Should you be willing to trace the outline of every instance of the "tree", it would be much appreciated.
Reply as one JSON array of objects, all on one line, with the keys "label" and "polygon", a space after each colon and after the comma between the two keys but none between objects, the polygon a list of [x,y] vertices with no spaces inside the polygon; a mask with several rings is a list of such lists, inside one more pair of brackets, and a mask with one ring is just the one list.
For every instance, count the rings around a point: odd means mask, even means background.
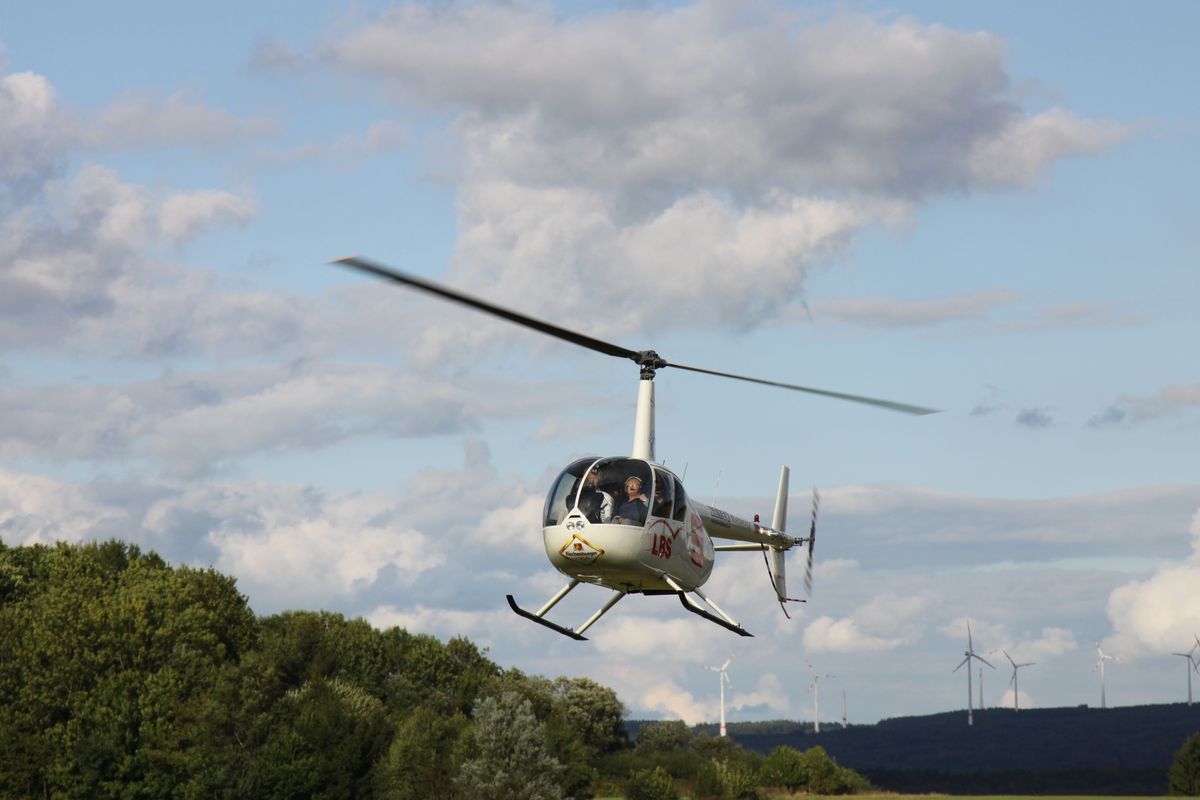
[{"label": "tree", "polygon": [[159,556],[116,541],[94,544],[0,549],[0,697],[0,796],[178,796],[202,765],[191,746],[198,735],[202,705],[225,665],[234,662],[254,644],[255,619],[232,579],[210,570],[168,567]]},{"label": "tree", "polygon": [[1189,737],[1177,752],[1168,773],[1168,794],[1175,796],[1200,796],[1200,731]]},{"label": "tree", "polygon": [[531,703],[516,692],[508,691],[497,697],[487,697],[476,705],[474,717],[475,724],[472,756],[464,762],[459,772],[458,783],[466,796],[483,800],[557,800],[562,796],[558,783],[560,764],[547,753],[543,726],[534,715]]},{"label": "tree", "polygon": [[627,746],[628,740],[623,721],[627,710],[612,689],[601,685],[585,677],[574,678],[560,677],[554,681],[553,690],[558,703],[558,711],[570,729],[577,733],[583,744],[599,755],[619,750]]},{"label": "tree", "polygon": [[649,723],[641,728],[638,734],[636,744],[637,750],[651,752],[667,752],[684,748],[691,742],[692,736],[691,732],[684,722],[677,720],[668,720]]},{"label": "tree", "polygon": [[775,748],[769,753],[759,772],[759,784],[766,786],[781,786],[793,791],[808,785],[808,775],[805,768],[806,761],[801,753],[793,747],[783,745]]},{"label": "tree", "polygon": [[426,706],[420,706],[410,712],[398,726],[387,752],[376,766],[374,786],[379,800],[448,800],[455,796],[453,779],[465,757],[465,743],[469,736],[470,721],[461,715],[447,717]]},{"label": "tree", "polygon": [[678,800],[679,793],[670,774],[662,766],[657,766],[652,769],[635,770],[630,776],[625,788],[624,797],[628,800]]}]

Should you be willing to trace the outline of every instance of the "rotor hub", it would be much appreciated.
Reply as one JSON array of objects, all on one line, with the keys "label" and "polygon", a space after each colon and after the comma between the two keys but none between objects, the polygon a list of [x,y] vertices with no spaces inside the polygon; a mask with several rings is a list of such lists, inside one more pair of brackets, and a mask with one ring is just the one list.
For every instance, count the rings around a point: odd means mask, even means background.
[{"label": "rotor hub", "polygon": [[654,350],[637,351],[636,363],[640,366],[640,376],[642,380],[653,380],[657,370],[669,366],[668,362],[664,359]]}]

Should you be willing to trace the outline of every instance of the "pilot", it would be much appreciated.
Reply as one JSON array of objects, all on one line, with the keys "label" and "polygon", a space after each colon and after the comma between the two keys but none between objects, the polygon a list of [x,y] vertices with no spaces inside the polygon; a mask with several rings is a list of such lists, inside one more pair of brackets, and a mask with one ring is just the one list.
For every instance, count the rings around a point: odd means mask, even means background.
[{"label": "pilot", "polygon": [[590,522],[604,524],[611,522],[614,512],[614,501],[613,496],[599,488],[599,471],[594,466],[585,476],[583,489],[579,497],[578,508]]},{"label": "pilot", "polygon": [[620,522],[627,524],[643,524],[645,521],[648,503],[645,495],[642,491],[643,480],[634,474],[626,478],[623,485],[626,495],[625,501],[618,507],[616,515]]}]

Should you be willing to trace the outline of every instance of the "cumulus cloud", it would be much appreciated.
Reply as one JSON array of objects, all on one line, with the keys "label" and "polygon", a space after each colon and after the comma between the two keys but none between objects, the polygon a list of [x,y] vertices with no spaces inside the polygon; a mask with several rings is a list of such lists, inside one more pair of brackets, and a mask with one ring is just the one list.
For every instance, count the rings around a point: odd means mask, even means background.
[{"label": "cumulus cloud", "polygon": [[1152,395],[1143,397],[1125,396],[1119,398],[1104,411],[1089,420],[1089,427],[1105,427],[1123,424],[1134,424],[1181,413],[1200,406],[1200,384],[1178,384],[1164,387]]},{"label": "cumulus cloud", "polygon": [[1112,635],[1104,640],[1103,646],[1126,657],[1168,653],[1187,648],[1196,632],[1200,630],[1200,565],[1200,511],[1191,518],[1190,529],[1192,553],[1183,563],[1163,564],[1148,578],[1127,583],[1114,589],[1107,599],[1107,613],[1113,629]]},{"label": "cumulus cloud", "polygon": [[51,544],[57,541],[76,542],[82,541],[98,528],[103,528],[108,523],[121,522],[127,518],[127,513],[119,507],[95,501],[86,490],[45,477],[0,469],[0,539],[10,545]]},{"label": "cumulus cloud", "polygon": [[70,117],[59,106],[54,88],[46,78],[31,72],[3,74],[4,63],[0,57],[0,185],[11,186],[31,179],[40,180],[57,165],[71,144]]},{"label": "cumulus cloud", "polygon": [[1022,690],[1017,694],[1012,688],[1008,688],[1001,696],[998,702],[999,708],[1012,708],[1023,709],[1036,708],[1037,706],[1027,692]]},{"label": "cumulus cloud", "polygon": [[[993,35],[843,13],[820,19],[768,1],[751,5],[703,2],[681,7],[610,11],[560,19],[543,7],[486,3],[450,6],[403,5],[337,37],[318,54],[328,64],[377,77],[397,103],[453,113],[464,154],[455,276],[505,302],[517,299],[567,312],[601,303],[614,311],[606,333],[658,324],[684,301],[694,316],[674,319],[674,324],[749,326],[801,295],[807,271],[844,253],[864,226],[906,222],[924,196],[973,188],[1023,188],[1063,157],[1096,152],[1130,134],[1126,126],[1080,119],[1059,108],[1033,116],[1020,109],[1010,88],[1003,42]],[[842,314],[897,324],[959,318],[1006,301],[1002,296],[981,296],[905,309],[842,308]],[[620,302],[632,290],[639,295],[637,304]],[[644,276],[632,287],[624,276]]]},{"label": "cumulus cloud", "polygon": [[244,349],[265,333],[277,345],[304,323],[300,305],[261,293],[221,291],[213,285],[211,272],[184,270],[156,260],[150,255],[156,246],[195,236],[213,225],[244,223],[253,212],[248,201],[223,191],[155,192],[143,186],[123,182],[111,168],[87,164],[68,180],[53,180],[43,185],[37,195],[0,225],[0,349],[65,345],[87,350],[112,347],[138,353],[203,349],[224,342]]},{"label": "cumulus cloud", "polygon": [[172,194],[162,202],[158,216],[158,227],[162,237],[171,242],[178,242],[192,237],[202,230],[215,224],[242,225],[253,216],[253,208],[246,200],[228,192],[216,190],[205,190],[194,192]]},{"label": "cumulus cloud", "polygon": [[807,625],[804,632],[805,649],[812,652],[853,653],[888,651],[916,641],[922,629],[920,617],[933,601],[932,595],[897,596],[888,594],[879,596],[856,609],[851,616],[838,619],[823,615]]},{"label": "cumulus cloud", "polygon": [[[169,476],[195,476],[211,472],[239,458],[255,454],[310,450],[365,436],[404,437],[459,433],[476,429],[480,416],[505,417],[520,410],[523,388],[486,381],[442,381],[434,375],[381,367],[320,362],[300,362],[288,365],[169,375],[138,383],[103,385],[67,385],[0,388],[0,452],[8,457],[100,462],[126,458],[145,459]],[[519,508],[501,511],[488,522],[504,535],[540,517],[541,493],[521,497]]]},{"label": "cumulus cloud", "polygon": [[150,147],[189,146],[216,147],[274,134],[279,126],[266,117],[243,119],[226,110],[209,106],[190,98],[186,92],[176,92],[163,101],[144,95],[129,95],[119,98],[100,111],[80,134],[83,145],[102,150],[142,149]]},{"label": "cumulus cloud", "polygon": [[850,537],[871,543],[870,548],[854,554],[865,570],[884,565],[903,567],[913,563],[976,564],[990,568],[1007,561],[1053,564],[1057,559],[1078,555],[1081,546],[1089,556],[1133,558],[1152,552],[1187,554],[1178,537],[1178,517],[1190,514],[1200,502],[1200,486],[1153,487],[1047,500],[1031,500],[984,498],[919,488],[845,486],[822,489],[822,524],[830,542]]}]

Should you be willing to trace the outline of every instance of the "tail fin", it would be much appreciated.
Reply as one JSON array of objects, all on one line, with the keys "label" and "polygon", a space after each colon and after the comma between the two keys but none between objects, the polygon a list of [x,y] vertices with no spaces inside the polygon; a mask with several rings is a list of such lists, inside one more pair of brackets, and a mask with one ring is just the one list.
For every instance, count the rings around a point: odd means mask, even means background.
[{"label": "tail fin", "polygon": [[[770,547],[768,566],[773,585],[780,603],[784,602],[787,598],[785,563],[785,549]],[[786,466],[782,466],[777,496],[771,527],[778,531],[785,531],[788,500],[788,483],[791,470]]]}]

